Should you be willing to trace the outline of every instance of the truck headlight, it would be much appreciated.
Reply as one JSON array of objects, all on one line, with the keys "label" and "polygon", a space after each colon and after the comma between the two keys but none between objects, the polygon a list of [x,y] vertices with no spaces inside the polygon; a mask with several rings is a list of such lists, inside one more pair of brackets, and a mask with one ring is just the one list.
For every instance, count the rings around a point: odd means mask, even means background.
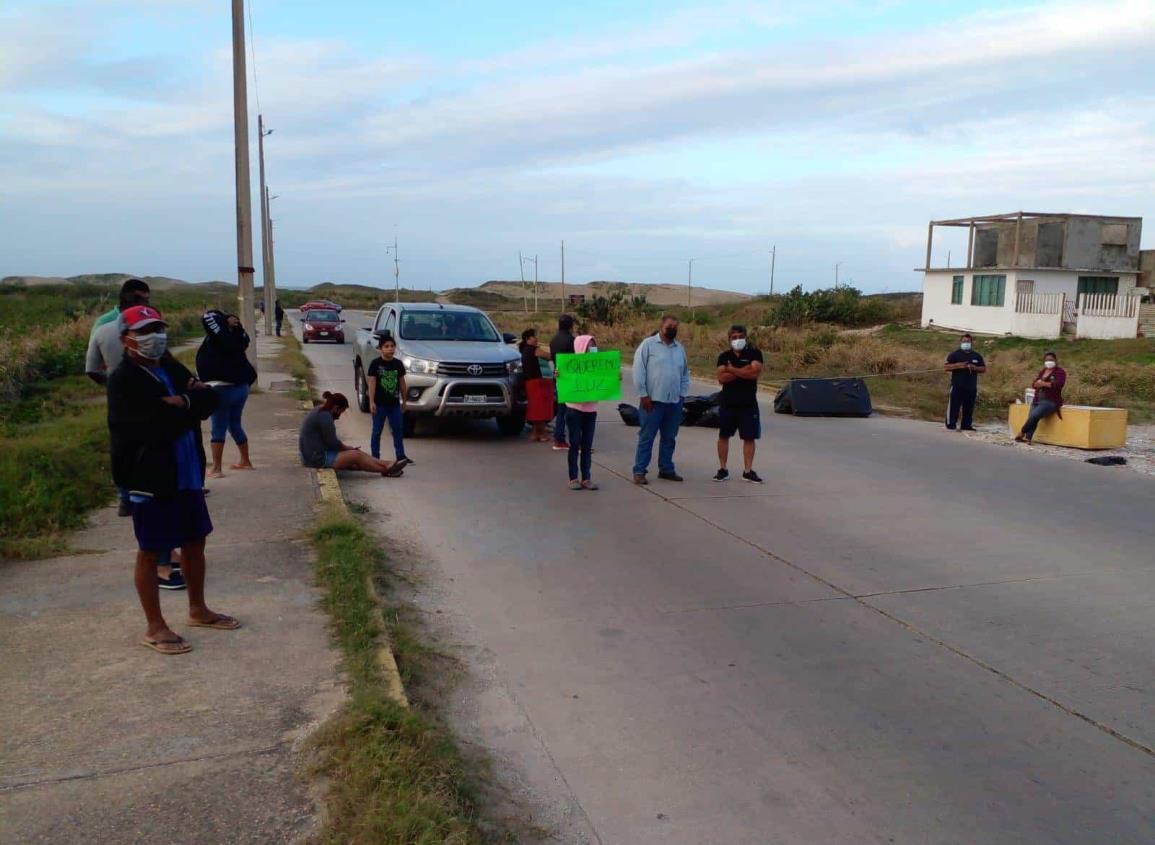
[{"label": "truck headlight", "polygon": [[505,362],[508,375],[513,375],[521,373],[523,370],[522,360],[518,359]]},{"label": "truck headlight", "polygon": [[436,375],[438,370],[438,362],[407,356],[403,356],[402,361],[408,371],[415,374]]}]

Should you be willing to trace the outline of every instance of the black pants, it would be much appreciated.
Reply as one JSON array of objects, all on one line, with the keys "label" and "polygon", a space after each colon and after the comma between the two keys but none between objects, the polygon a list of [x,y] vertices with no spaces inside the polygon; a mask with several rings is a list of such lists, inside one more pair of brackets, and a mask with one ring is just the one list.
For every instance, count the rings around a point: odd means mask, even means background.
[{"label": "black pants", "polygon": [[280,336],[282,327],[282,319],[278,317],[275,321],[275,330],[276,336]]},{"label": "black pants", "polygon": [[967,429],[973,427],[973,417],[977,396],[977,389],[961,388],[952,384],[949,396],[949,402],[946,422],[947,428],[955,428],[958,421],[960,410],[962,417],[962,428]]}]

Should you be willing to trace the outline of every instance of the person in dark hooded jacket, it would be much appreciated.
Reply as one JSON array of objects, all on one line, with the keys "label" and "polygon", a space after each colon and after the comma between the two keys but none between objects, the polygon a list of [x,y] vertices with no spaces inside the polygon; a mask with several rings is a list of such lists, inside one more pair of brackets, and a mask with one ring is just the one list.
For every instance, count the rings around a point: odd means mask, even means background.
[{"label": "person in dark hooded jacket", "polygon": [[230,466],[235,470],[252,470],[247,437],[242,425],[242,414],[251,386],[256,380],[257,373],[245,354],[251,341],[237,317],[218,310],[210,310],[203,315],[202,320],[206,335],[195,357],[199,378],[211,385],[218,395],[220,403],[212,418],[210,443],[212,462],[208,475],[213,478],[224,477],[222,465],[226,433],[231,434],[240,454],[240,460]]}]

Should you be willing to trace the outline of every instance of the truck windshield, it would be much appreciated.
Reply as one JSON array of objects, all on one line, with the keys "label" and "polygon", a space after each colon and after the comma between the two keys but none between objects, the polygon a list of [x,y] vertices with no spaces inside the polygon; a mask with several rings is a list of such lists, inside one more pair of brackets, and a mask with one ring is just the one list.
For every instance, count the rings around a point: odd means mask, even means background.
[{"label": "truck windshield", "polygon": [[400,335],[402,339],[413,340],[496,342],[501,340],[491,322],[483,315],[479,313],[432,310],[428,311],[407,311],[402,314],[400,325]]}]

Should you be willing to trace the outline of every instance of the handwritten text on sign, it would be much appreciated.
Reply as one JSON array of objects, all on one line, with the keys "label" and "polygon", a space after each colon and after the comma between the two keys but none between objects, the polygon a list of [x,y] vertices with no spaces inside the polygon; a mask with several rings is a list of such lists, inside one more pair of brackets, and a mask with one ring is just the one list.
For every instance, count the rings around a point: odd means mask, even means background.
[{"label": "handwritten text on sign", "polygon": [[621,400],[621,356],[619,351],[602,351],[595,353],[573,354],[560,354],[556,355],[558,402],[573,403]]}]

